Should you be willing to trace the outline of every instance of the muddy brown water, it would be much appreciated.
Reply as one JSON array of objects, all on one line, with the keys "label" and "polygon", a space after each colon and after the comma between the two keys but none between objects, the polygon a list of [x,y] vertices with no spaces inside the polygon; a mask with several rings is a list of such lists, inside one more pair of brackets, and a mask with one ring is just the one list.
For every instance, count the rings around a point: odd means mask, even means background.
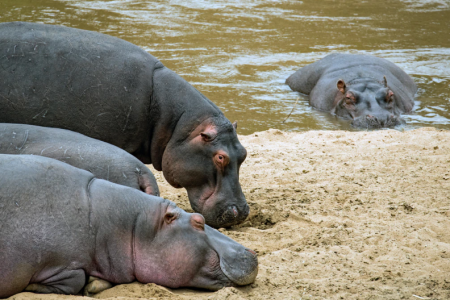
[{"label": "muddy brown water", "polygon": [[[419,86],[414,113],[405,117],[408,124],[403,129],[411,129],[427,125],[450,130],[450,0],[386,0],[368,1],[340,0],[271,1],[265,0],[193,1],[169,0],[155,1],[119,0],[115,1],[99,0],[0,0],[0,22],[17,21],[28,21],[62,25],[101,32],[122,38],[143,48],[161,60],[165,65],[178,73],[219,106],[231,121],[238,120],[240,135],[273,128],[289,131],[298,131],[314,129],[339,129],[354,130],[348,122],[311,108],[306,97],[292,91],[284,83],[285,79],[300,67],[313,62],[332,52],[359,53],[371,54],[388,59],[397,64],[413,77]],[[298,99],[296,108],[288,120],[282,123]]]}]

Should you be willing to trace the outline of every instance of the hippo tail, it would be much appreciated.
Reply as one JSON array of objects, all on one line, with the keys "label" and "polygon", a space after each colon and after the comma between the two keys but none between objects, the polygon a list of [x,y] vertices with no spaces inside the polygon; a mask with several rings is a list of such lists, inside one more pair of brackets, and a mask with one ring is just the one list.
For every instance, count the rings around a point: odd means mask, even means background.
[{"label": "hippo tail", "polygon": [[156,180],[154,176],[148,168],[144,168],[146,169],[140,171],[138,180],[139,182],[139,188],[144,192],[150,195],[159,196],[160,196],[160,194],[158,186]]}]

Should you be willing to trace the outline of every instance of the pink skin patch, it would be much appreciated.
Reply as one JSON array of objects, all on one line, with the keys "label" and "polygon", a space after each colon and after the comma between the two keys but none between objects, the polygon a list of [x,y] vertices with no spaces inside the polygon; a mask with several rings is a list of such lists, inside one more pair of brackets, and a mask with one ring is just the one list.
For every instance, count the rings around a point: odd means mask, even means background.
[{"label": "pink skin patch", "polygon": [[239,216],[238,215],[238,212],[234,206],[233,209],[232,208],[235,217]]},{"label": "pink skin patch", "polygon": [[[215,205],[214,201],[208,201],[213,199],[214,194],[220,189],[220,186],[221,176],[224,171],[225,167],[229,164],[229,158],[228,154],[224,151],[222,150],[218,150],[214,156],[213,160],[214,160],[215,165],[217,168],[219,174],[218,179],[216,185],[213,189],[206,189],[202,194],[199,201],[202,210],[203,212],[205,208],[213,207]],[[237,210],[236,213],[237,215]]]}]

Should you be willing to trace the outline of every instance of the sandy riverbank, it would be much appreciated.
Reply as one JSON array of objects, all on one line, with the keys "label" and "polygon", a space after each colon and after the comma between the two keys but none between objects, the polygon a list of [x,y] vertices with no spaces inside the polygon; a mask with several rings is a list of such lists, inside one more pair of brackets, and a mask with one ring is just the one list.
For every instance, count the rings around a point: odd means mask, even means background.
[{"label": "sandy riverbank", "polygon": [[[248,220],[241,226],[221,231],[243,244],[259,253],[259,274],[254,285],[241,288],[226,288],[214,293],[189,290],[171,290],[151,284],[145,285],[136,283],[118,286],[97,295],[100,299],[115,298],[126,299],[145,298],[200,299],[416,299],[450,299],[450,131],[440,131],[428,128],[405,132],[390,130],[367,132],[326,131],[313,131],[297,133],[285,133],[274,129],[239,138],[248,151],[248,157],[241,169],[241,183],[252,211]],[[163,179],[162,175],[155,171],[163,197],[173,200],[189,211],[189,205],[185,191],[172,189]],[[22,293],[10,298],[51,300],[55,299],[82,300],[75,296],[37,295],[29,293]]]}]

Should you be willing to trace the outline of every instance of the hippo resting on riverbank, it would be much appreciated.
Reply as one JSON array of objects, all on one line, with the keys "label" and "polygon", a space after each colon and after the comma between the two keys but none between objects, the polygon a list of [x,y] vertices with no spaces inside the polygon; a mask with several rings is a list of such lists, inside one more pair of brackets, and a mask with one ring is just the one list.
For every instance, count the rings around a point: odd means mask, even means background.
[{"label": "hippo resting on riverbank", "polygon": [[334,53],[314,63],[301,68],[286,80],[291,89],[309,95],[309,101],[312,106],[321,110],[330,112],[346,119],[351,119],[353,127],[372,128],[391,127],[406,123],[399,114],[411,112],[414,104],[413,99],[417,88],[411,77],[394,64],[384,59],[367,55],[340,54]]},{"label": "hippo resting on riverbank", "polygon": [[5,298],[25,290],[46,293],[77,294],[86,285],[88,276],[93,276],[115,284],[128,283],[136,280],[143,283],[155,283],[173,288],[182,287],[194,287],[216,290],[225,286],[244,285],[254,282],[257,272],[257,258],[255,253],[206,225],[201,215],[187,213],[168,200],[146,194],[134,189],[96,178],[88,172],[47,157],[24,155],[0,155],[0,298]]},{"label": "hippo resting on riverbank", "polygon": [[96,178],[103,179],[119,184],[129,186],[155,196],[159,196],[159,190],[154,176],[151,172],[143,163],[133,156],[125,151],[110,144],[94,139],[90,138],[78,133],[56,128],[51,128],[21,124],[16,124],[0,123],[0,154],[27,154],[43,156],[59,160],[75,167],[91,172]]},{"label": "hippo resting on riverbank", "polygon": [[113,144],[131,153],[146,164],[152,163],[156,170],[162,170],[166,179],[172,186],[186,188],[192,208],[203,215],[210,226],[225,227],[240,223],[249,215],[249,209],[239,183],[239,167],[246,157],[246,151],[237,138],[236,129],[225,117],[219,108],[183,79],[142,49],[126,41],[99,33],[58,26],[20,22],[0,23],[0,122],[29,124],[67,129]]}]

